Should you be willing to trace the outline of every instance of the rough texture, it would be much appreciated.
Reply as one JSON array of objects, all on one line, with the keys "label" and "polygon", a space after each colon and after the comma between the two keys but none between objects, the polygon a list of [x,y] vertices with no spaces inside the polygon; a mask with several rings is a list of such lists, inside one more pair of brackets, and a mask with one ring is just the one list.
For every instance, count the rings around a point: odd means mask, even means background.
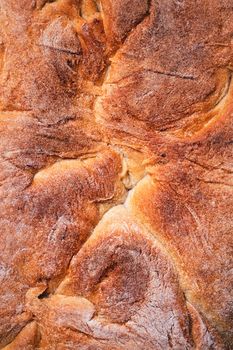
[{"label": "rough texture", "polygon": [[0,284],[0,348],[7,350],[35,349],[56,350],[74,349],[87,350],[163,350],[168,349],[231,350],[233,342],[233,273],[233,85],[232,81],[233,59],[233,2],[228,0],[33,0],[0,0]]}]

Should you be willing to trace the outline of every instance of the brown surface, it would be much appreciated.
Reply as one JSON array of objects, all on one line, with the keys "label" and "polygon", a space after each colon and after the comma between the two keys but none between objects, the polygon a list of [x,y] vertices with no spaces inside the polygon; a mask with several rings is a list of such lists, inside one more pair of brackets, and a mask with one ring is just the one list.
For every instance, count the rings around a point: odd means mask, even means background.
[{"label": "brown surface", "polygon": [[229,0],[99,0],[36,0],[0,0],[0,229],[0,347],[6,350],[23,349],[63,350],[67,349],[100,350],[232,349],[233,253],[232,225],[233,209],[233,89],[232,80],[233,58],[233,2]]}]

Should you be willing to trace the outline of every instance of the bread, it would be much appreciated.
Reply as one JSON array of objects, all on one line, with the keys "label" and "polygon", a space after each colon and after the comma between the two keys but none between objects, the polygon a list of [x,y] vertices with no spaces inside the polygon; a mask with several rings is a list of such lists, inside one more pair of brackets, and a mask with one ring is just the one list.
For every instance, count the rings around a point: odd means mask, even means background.
[{"label": "bread", "polygon": [[233,59],[233,1],[228,0],[0,0],[0,185],[0,348],[7,350],[35,349],[58,350],[137,350],[232,349],[233,339],[233,264],[232,260],[233,194],[233,86],[232,81]]}]

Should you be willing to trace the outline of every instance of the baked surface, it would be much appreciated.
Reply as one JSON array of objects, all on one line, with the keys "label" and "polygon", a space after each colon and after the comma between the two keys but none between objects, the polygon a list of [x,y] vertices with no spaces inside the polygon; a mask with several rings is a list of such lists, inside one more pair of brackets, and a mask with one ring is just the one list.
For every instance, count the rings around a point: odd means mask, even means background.
[{"label": "baked surface", "polygon": [[233,342],[233,294],[233,236],[233,85],[232,81],[233,59],[233,2],[229,0],[21,0],[0,0],[0,251],[0,348],[7,350],[21,349],[138,350],[231,349]]}]

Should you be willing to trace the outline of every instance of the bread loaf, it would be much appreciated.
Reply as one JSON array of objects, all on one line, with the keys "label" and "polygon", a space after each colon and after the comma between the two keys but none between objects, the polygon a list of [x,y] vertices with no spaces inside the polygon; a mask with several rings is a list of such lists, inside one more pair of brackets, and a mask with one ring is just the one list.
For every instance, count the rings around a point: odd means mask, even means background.
[{"label": "bread loaf", "polygon": [[138,350],[233,349],[233,158],[233,0],[0,0],[0,290],[0,348],[7,350]]}]

